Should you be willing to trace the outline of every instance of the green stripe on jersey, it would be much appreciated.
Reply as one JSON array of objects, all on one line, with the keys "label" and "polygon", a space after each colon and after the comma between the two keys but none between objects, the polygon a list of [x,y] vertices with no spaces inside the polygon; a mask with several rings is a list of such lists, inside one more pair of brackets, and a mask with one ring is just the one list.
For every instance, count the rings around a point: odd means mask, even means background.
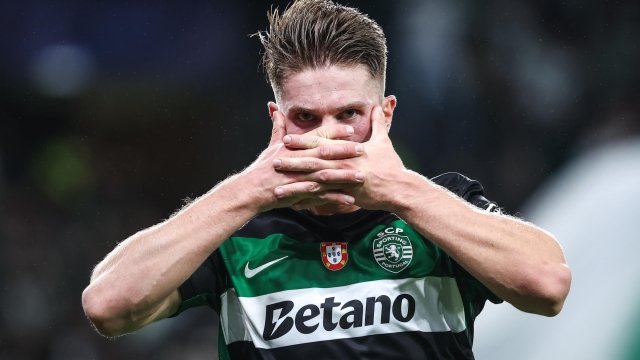
[{"label": "green stripe on jersey", "polygon": [[[340,270],[331,270],[323,263],[320,243],[303,243],[281,234],[275,234],[263,239],[240,237],[232,237],[223,243],[220,250],[238,296],[243,297],[253,297],[283,291],[310,288],[330,288],[377,280],[390,279],[423,278],[428,276],[441,277],[453,277],[451,265],[447,255],[432,243],[426,240],[403,221],[399,220],[385,226],[379,225],[361,239],[352,239],[347,245],[347,261]],[[393,235],[411,243],[398,251],[411,262],[405,267],[401,267],[402,262],[385,261],[384,250],[380,247],[381,239],[392,239]],[[397,266],[388,270],[382,266]]]}]

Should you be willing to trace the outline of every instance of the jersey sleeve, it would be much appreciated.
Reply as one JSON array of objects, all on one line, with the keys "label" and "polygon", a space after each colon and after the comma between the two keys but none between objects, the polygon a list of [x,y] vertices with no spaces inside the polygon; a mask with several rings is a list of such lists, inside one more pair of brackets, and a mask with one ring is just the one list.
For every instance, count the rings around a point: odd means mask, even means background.
[{"label": "jersey sleeve", "polygon": [[[495,203],[490,201],[484,197],[484,189],[478,181],[472,180],[458,173],[446,173],[431,179],[436,183],[446,188],[477,207],[489,212],[502,213],[502,209]],[[479,313],[487,299],[496,305],[504,301],[496,295],[455,261],[451,258],[454,274],[462,290],[470,294],[478,313]]]},{"label": "jersey sleeve", "polygon": [[209,306],[219,313],[220,309],[220,297],[229,282],[228,277],[228,273],[223,260],[218,249],[212,253],[182,285],[178,289],[181,296],[181,303],[178,310],[171,317],[177,316],[182,312],[192,307],[205,306]]}]

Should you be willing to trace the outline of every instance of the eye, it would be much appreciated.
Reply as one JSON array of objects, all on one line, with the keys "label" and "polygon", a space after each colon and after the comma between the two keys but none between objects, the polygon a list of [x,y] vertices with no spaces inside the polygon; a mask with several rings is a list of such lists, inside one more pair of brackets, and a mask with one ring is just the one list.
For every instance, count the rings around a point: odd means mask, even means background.
[{"label": "eye", "polygon": [[301,113],[297,114],[298,119],[302,121],[307,122],[313,120],[313,115],[310,113]]},{"label": "eye", "polygon": [[358,115],[358,111],[354,109],[350,109],[345,111],[342,113],[344,119],[350,119],[354,118]]}]

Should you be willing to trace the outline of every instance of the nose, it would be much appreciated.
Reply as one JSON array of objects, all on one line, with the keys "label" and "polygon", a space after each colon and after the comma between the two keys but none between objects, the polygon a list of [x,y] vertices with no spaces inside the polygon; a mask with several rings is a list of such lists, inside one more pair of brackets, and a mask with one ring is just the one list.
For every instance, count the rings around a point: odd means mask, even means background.
[{"label": "nose", "polygon": [[323,116],[319,126],[329,126],[338,125],[340,124],[339,120],[335,117],[330,115],[326,115],[324,116]]}]

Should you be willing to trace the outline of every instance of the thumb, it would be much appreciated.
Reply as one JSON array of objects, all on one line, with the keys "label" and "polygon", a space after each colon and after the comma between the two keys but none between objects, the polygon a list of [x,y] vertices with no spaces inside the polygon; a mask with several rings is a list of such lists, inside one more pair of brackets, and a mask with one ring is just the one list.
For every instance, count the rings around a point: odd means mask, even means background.
[{"label": "thumb", "polygon": [[282,139],[286,134],[286,130],[284,116],[280,111],[274,111],[272,115],[272,119],[273,125],[271,139],[269,145],[270,146],[278,143],[282,143]]},{"label": "thumb", "polygon": [[385,116],[381,107],[379,106],[375,106],[372,111],[371,116],[371,130],[372,128],[371,138],[379,137],[383,136],[384,137],[388,137],[388,130],[387,125],[385,120]]}]

